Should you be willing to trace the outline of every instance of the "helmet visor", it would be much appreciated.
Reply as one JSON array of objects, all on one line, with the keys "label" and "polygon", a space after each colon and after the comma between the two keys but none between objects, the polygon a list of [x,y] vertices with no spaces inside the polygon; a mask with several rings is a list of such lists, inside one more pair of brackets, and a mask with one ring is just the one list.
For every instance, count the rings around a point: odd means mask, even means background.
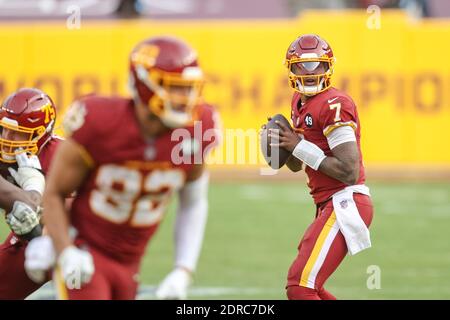
[{"label": "helmet visor", "polygon": [[290,68],[290,72],[296,75],[318,74],[322,74],[329,70],[329,66],[328,62],[320,61],[298,61],[300,62],[291,63]]}]

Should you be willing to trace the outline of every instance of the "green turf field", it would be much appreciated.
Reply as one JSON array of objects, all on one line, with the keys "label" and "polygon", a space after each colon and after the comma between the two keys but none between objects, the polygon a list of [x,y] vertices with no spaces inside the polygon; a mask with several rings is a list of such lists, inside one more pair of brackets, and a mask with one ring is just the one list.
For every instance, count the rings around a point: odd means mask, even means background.
[{"label": "green turf field", "polygon": [[[298,241],[314,215],[314,208],[306,188],[299,183],[254,183],[250,184],[214,183],[210,190],[210,216],[202,254],[191,298],[197,299],[285,299],[284,287],[287,270],[296,253]],[[340,299],[450,299],[450,184],[439,183],[427,184],[397,184],[378,183],[370,185],[375,207],[375,215],[371,229],[373,247],[353,257],[347,256],[340,268],[328,281],[325,287]],[[173,251],[172,242],[172,226],[174,211],[170,210],[158,233],[150,244],[142,268],[142,283],[148,286],[157,284],[171,267]],[[381,268],[381,289],[369,290],[366,284],[368,278],[367,267],[375,264]],[[6,227],[1,224],[1,238],[6,235]]]}]

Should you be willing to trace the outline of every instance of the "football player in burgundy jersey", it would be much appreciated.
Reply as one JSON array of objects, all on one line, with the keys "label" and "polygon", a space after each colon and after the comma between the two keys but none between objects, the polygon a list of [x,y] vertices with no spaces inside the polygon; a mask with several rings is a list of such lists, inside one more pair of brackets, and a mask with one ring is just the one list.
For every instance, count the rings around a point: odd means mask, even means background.
[{"label": "football player in burgundy jersey", "polygon": [[[108,97],[93,95],[78,100],[71,107],[64,120],[67,137],[58,150],[49,175],[44,200],[44,220],[56,252],[54,256],[49,252],[48,259],[56,262],[54,278],[57,284],[59,298],[80,299],[134,299],[136,295],[140,263],[147,244],[157,229],[173,194],[178,192],[179,202],[175,227],[175,267],[161,283],[156,292],[157,298],[186,298],[200,252],[207,218],[207,200],[208,176],[204,164],[204,155],[217,143],[216,114],[213,108],[202,100],[201,93],[204,80],[195,51],[183,41],[172,37],[152,37],[138,44],[130,54],[130,85],[133,95],[132,99],[115,96]],[[63,203],[64,196],[76,190],[77,194],[70,211],[64,210]],[[48,249],[46,237],[41,237],[35,243],[42,242],[43,251]],[[76,234],[73,238],[69,236],[69,226],[73,227]],[[42,272],[39,268],[29,267],[29,273]]]},{"label": "football player in burgundy jersey", "polygon": [[[40,215],[36,209],[41,205],[41,199],[45,183],[44,177],[36,168],[41,169],[44,175],[47,171],[53,154],[60,140],[53,132],[56,119],[56,108],[49,96],[40,90],[32,88],[23,88],[7,96],[0,109],[0,161],[1,169],[0,188],[5,189],[0,192],[0,205],[8,213],[14,205],[16,212],[6,214],[6,221],[12,231],[0,247],[0,299],[23,299],[41,286],[29,279],[24,268],[25,254],[25,248],[32,237],[39,236],[41,231],[40,222]],[[23,168],[28,161],[31,166],[27,168]],[[16,176],[16,168],[22,177]],[[30,159],[27,155],[34,155]],[[4,199],[7,195],[10,199]],[[34,165],[30,162],[34,161]]]},{"label": "football player in burgundy jersey", "polygon": [[271,145],[283,147],[292,153],[286,164],[294,172],[301,170],[304,163],[310,191],[316,205],[316,217],[305,233],[298,247],[298,255],[289,269],[287,283],[287,295],[289,299],[336,299],[323,286],[325,282],[341,263],[347,253],[354,254],[370,246],[370,237],[368,229],[373,217],[373,208],[368,188],[364,185],[365,176],[360,144],[361,129],[356,106],[351,98],[343,92],[331,86],[331,77],[333,73],[334,55],[328,43],[317,35],[308,34],[298,37],[289,47],[286,54],[286,65],[289,71],[289,82],[294,91],[291,108],[291,116],[294,132],[279,122],[280,130],[272,130],[271,137],[276,141]]}]

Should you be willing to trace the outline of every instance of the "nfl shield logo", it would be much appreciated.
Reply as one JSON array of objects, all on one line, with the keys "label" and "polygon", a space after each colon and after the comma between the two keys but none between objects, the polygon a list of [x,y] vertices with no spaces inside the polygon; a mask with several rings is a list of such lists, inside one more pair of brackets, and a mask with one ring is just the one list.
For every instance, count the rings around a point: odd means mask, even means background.
[{"label": "nfl shield logo", "polygon": [[346,209],[348,205],[348,204],[347,200],[344,200],[340,202],[340,205],[342,209]]}]

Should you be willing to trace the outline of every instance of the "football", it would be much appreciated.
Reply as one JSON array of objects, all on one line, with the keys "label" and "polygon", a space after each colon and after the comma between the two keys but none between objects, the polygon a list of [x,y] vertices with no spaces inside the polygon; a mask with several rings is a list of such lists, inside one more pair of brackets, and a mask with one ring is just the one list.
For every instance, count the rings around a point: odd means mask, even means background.
[{"label": "football", "polygon": [[288,120],[284,116],[280,114],[275,114],[270,120],[262,130],[261,135],[261,150],[264,157],[266,161],[272,169],[279,169],[284,165],[291,154],[290,152],[283,148],[275,147],[270,147],[271,139],[268,135],[269,133],[269,129],[281,129],[274,121],[279,121],[292,130],[292,128]]}]

